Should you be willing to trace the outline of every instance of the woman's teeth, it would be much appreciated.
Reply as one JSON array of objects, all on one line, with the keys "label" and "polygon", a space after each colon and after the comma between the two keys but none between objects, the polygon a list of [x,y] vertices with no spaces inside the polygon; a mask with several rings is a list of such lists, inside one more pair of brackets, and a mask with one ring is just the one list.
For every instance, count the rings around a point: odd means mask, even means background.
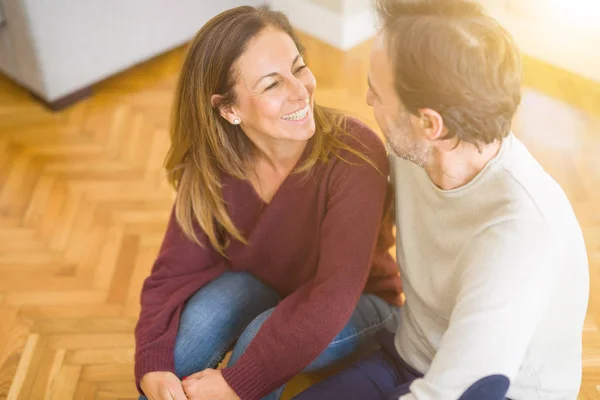
[{"label": "woman's teeth", "polygon": [[282,118],[285,120],[293,121],[296,120],[300,120],[304,119],[309,111],[310,107],[308,103],[304,108],[291,114],[284,115]]}]

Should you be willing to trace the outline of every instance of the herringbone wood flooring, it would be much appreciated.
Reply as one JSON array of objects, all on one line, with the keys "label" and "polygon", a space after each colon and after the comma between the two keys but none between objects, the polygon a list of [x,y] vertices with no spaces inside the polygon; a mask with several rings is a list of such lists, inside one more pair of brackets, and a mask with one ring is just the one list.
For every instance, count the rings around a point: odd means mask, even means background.
[{"label": "herringbone wood flooring", "polygon": [[[101,83],[93,97],[65,111],[53,115],[34,102],[26,92],[2,76],[0,82],[0,399],[136,399],[133,379],[133,330],[139,308],[139,291],[160,245],[173,198],[161,165],[168,143],[168,117],[174,86],[184,51],[180,48]],[[514,129],[568,193],[584,229],[588,247],[592,279],[592,296],[584,334],[584,379],[579,399],[600,399],[600,177],[600,86],[532,60],[526,60],[526,79],[529,86]],[[319,82],[318,96],[319,102],[347,110],[376,128],[370,111],[364,103],[369,42],[345,54],[305,36],[311,66]],[[306,386],[314,377],[300,376],[288,389],[288,394]]]}]

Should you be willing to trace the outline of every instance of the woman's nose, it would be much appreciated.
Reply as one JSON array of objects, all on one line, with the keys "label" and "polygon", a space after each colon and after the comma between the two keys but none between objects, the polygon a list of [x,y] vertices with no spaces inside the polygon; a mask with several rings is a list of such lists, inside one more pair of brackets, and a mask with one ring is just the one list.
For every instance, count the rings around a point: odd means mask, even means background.
[{"label": "woman's nose", "polygon": [[302,101],[306,100],[309,96],[308,91],[306,87],[301,81],[297,79],[293,79],[292,83],[291,84],[290,93],[291,97],[295,100],[302,100]]}]

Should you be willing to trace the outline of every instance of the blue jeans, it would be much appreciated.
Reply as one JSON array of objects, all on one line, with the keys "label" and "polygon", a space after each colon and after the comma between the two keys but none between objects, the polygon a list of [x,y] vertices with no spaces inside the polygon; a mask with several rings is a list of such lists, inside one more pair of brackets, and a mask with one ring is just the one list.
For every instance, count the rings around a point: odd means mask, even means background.
[{"label": "blue jeans", "polygon": [[297,396],[292,400],[335,400],[339,399],[350,400],[397,400],[403,395],[409,393],[409,385],[416,379],[422,377],[422,374],[415,370],[403,361],[397,353],[394,344],[394,334],[388,331],[382,330],[376,335],[381,348],[369,356],[344,370],[312,386]]},{"label": "blue jeans", "polygon": [[[238,360],[281,299],[275,291],[247,273],[226,272],[201,289],[190,298],[185,307],[181,317],[174,353],[175,372],[180,379],[193,373],[217,366],[233,345],[233,351],[228,366],[233,365]],[[342,361],[349,360],[371,351],[377,347],[375,333],[382,328],[395,331],[399,318],[399,308],[389,304],[375,295],[363,294],[349,322],[324,351],[304,370],[315,371],[333,366]],[[284,389],[283,385],[265,397],[266,400],[276,400],[280,398]],[[142,395],[139,400],[147,400]]]},{"label": "blue jeans", "polygon": [[[398,354],[394,345],[394,334],[383,329],[376,336],[381,348],[369,356],[346,369],[311,387],[297,396],[292,400],[335,400],[339,399],[350,400],[396,400],[410,392],[410,386],[413,381],[424,376],[419,372],[408,365]],[[458,400],[504,400],[510,384],[507,377],[500,375],[491,375],[478,380],[464,392]]]}]

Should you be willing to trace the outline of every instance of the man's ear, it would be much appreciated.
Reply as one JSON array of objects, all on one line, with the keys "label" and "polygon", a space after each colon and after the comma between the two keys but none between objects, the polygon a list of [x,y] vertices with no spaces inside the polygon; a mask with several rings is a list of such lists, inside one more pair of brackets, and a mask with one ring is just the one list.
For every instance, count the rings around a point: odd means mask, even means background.
[{"label": "man's ear", "polygon": [[445,135],[445,129],[443,119],[441,115],[437,111],[428,108],[424,108],[419,110],[419,126],[423,131],[426,137],[430,140],[435,140],[439,139]]}]

